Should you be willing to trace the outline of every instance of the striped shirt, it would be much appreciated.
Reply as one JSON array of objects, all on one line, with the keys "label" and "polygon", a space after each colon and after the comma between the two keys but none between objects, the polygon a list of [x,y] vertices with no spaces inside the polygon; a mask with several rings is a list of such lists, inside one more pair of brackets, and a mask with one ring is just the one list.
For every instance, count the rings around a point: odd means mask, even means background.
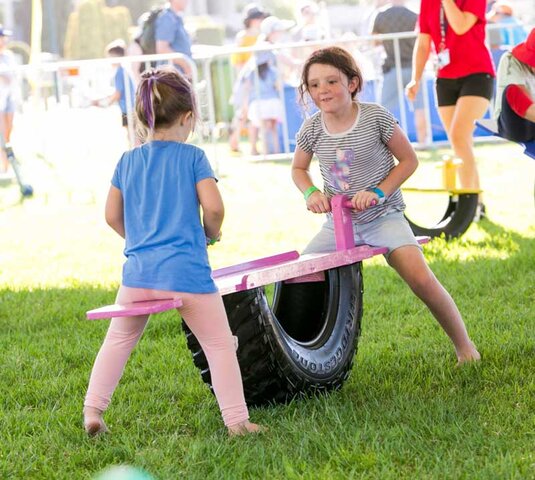
[{"label": "striped shirt", "polygon": [[[304,122],[296,137],[297,146],[307,153],[314,153],[319,160],[320,170],[323,178],[325,195],[330,198],[336,194],[344,194],[351,198],[359,191],[375,187],[383,181],[395,166],[394,158],[387,145],[393,133],[396,121],[392,114],[382,106],[374,103],[358,103],[358,111],[355,122],[350,129],[342,133],[330,134],[326,128],[321,113],[318,112]],[[401,192],[398,188],[380,205],[361,212],[351,212],[354,223],[366,223],[392,211],[404,211],[405,207]]]}]

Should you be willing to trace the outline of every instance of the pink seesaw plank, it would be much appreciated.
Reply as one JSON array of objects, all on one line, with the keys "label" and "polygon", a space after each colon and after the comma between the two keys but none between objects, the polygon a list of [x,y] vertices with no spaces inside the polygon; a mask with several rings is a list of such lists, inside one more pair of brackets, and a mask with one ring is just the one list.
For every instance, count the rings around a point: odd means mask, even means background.
[{"label": "pink seesaw plank", "polygon": [[86,315],[88,320],[102,319],[116,317],[138,316],[141,315],[153,314],[177,308],[182,306],[182,300],[178,298],[179,299],[163,299],[148,301],[131,303],[122,305],[118,304],[109,305],[96,309],[88,311]]},{"label": "pink seesaw plank", "polygon": [[252,269],[263,268],[263,267],[272,266],[299,258],[299,253],[296,251],[290,251],[245,262],[235,265],[214,270],[212,276],[215,279],[248,271]]},{"label": "pink seesaw plank", "polygon": [[415,236],[416,239],[419,244],[425,244],[429,242],[431,238],[432,237],[426,236]]},{"label": "pink seesaw plank", "polygon": [[303,255],[296,259],[281,264],[248,270],[233,275],[218,277],[215,281],[222,295],[245,290],[292,278],[313,274],[341,266],[352,264],[379,254],[386,253],[387,249],[382,247],[370,247],[365,245],[349,249],[325,253]]}]

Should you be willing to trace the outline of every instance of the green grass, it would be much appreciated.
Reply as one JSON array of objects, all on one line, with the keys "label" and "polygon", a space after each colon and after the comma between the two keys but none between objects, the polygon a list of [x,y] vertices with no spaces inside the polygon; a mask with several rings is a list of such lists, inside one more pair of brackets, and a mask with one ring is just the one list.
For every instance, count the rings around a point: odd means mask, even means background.
[{"label": "green grass", "polygon": [[[120,277],[122,244],[102,222],[103,202],[115,156],[103,155],[82,154],[80,158],[50,155],[40,159],[24,151],[23,159],[34,173],[35,198],[19,204],[16,186],[0,188],[0,393],[0,478],[60,479],[89,478],[109,465],[124,463],[144,468],[158,479],[192,478],[377,479],[535,479],[535,316],[534,312],[535,254],[533,215],[533,164],[514,144],[477,147],[490,219],[471,226],[466,235],[454,241],[435,240],[424,248],[430,266],[456,300],[470,332],[484,358],[480,364],[456,368],[452,346],[426,310],[379,257],[366,262],[363,330],[352,375],[341,391],[315,398],[297,399],[286,405],[251,410],[252,419],[270,427],[269,432],[258,437],[227,439],[214,399],[193,366],[177,316],[167,312],[153,318],[132,356],[105,418],[113,434],[97,439],[87,439],[81,425],[82,402],[92,364],[108,323],[84,321],[84,311],[113,301]],[[288,162],[252,162],[220,154],[219,169],[227,211],[223,241],[211,250],[212,264],[217,267],[260,256],[303,247],[322,221],[305,210],[299,194],[290,183]],[[421,152],[422,164],[415,181],[429,183],[441,177],[433,164],[441,152]]]}]

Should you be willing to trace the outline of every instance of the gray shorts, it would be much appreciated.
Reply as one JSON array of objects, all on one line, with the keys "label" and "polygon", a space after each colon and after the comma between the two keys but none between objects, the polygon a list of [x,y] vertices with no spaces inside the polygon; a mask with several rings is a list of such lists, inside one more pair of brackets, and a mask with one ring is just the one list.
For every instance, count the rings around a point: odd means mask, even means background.
[{"label": "gray shorts", "polygon": [[[387,247],[389,252],[385,254],[385,259],[396,249],[403,246],[413,245],[421,249],[409,225],[402,212],[395,211],[382,216],[365,224],[353,224],[353,229],[356,246],[364,244],[376,247]],[[302,254],[331,252],[336,250],[334,230],[334,224],[330,214],[318,234],[313,238],[304,250]]]}]

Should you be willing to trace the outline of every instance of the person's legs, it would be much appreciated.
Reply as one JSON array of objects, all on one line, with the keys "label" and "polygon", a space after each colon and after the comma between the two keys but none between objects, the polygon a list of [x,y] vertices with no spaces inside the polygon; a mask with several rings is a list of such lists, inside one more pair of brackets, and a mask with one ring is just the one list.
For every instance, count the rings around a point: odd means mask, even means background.
[{"label": "person's legs", "polygon": [[445,106],[439,106],[438,111],[441,122],[449,139],[450,133],[451,125],[455,111],[455,105],[449,105]]},{"label": "person's legs", "polygon": [[460,313],[453,299],[440,283],[428,266],[421,251],[413,246],[403,246],[393,251],[388,258],[389,263],[409,286],[412,290],[427,306],[433,315],[453,342],[459,363],[480,359],[480,355],[469,337]]},{"label": "person's legs", "polygon": [[403,100],[403,84],[401,87],[401,92],[399,91],[397,81],[396,68],[392,68],[387,72],[383,74],[381,89],[381,105],[391,112],[399,113],[400,109],[399,102],[400,96]]},{"label": "person's legs", "polygon": [[[427,129],[427,119],[425,109],[425,104],[424,97],[427,93],[427,89],[425,87],[427,80],[423,75],[420,88],[413,103],[414,119],[417,142],[422,145],[426,143],[428,134]],[[412,75],[412,67],[402,69],[403,84],[406,85],[410,82]]]},{"label": "person's legs", "polygon": [[[94,363],[84,403],[84,422],[86,430],[91,436],[106,431],[106,427],[101,418],[102,413],[107,409],[113,393],[121,377],[130,354],[140,338],[147,323],[148,315],[142,316],[112,318],[107,334]],[[117,294],[116,303],[121,304],[151,299],[150,291],[143,289],[138,289],[121,286]]]},{"label": "person's legs", "polygon": [[276,119],[267,119],[263,121],[264,125],[264,132],[266,137],[265,142],[265,154],[275,154],[280,153],[280,145],[278,135],[278,123]]},{"label": "person's legs", "polygon": [[219,293],[209,294],[201,294],[181,293],[180,297],[184,305],[178,309],[184,320],[199,342],[207,359],[210,370],[213,388],[219,405],[224,422],[230,433],[246,433],[246,431],[258,431],[258,427],[248,421],[249,416],[244,396],[241,373],[237,359],[234,340],[228,322],[222,299]]},{"label": "person's legs", "polygon": [[247,120],[247,111],[245,105],[237,109],[234,115],[231,125],[231,133],[229,138],[229,142],[231,151],[236,152],[240,152],[239,145],[242,129],[246,126]]},{"label": "person's legs", "polygon": [[427,121],[425,111],[423,108],[418,108],[414,110],[414,115],[415,125],[417,140],[420,145],[424,145],[427,140]]},{"label": "person's legs", "polygon": [[251,155],[259,155],[257,145],[259,133],[259,129],[261,125],[260,108],[259,102],[255,100],[248,106],[247,113],[247,117],[249,124],[248,134],[251,147]]},{"label": "person's legs", "polygon": [[10,142],[11,135],[13,126],[14,112],[7,112],[2,115],[3,117],[2,121],[4,136],[6,143]]},{"label": "person's legs", "polygon": [[[5,143],[9,143],[8,137],[5,135],[10,135],[13,115],[8,112],[0,112],[0,131],[3,137]],[[9,167],[9,162],[5,150],[2,148],[0,148],[0,173],[6,172]],[[11,124],[10,121],[10,115],[11,117]]]},{"label": "person's legs", "polygon": [[458,99],[453,117],[451,121],[449,132],[449,138],[455,153],[462,161],[462,163],[459,168],[459,174],[460,186],[464,188],[480,189],[479,177],[473,147],[473,133],[475,129],[475,121],[483,117],[489,106],[489,100],[483,97],[475,96],[463,96]]}]

